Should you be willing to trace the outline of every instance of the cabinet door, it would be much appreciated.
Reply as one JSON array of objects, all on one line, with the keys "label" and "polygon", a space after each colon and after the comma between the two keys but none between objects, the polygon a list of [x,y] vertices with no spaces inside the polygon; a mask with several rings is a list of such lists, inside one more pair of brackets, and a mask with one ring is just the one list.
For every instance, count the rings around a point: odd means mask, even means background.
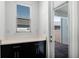
[{"label": "cabinet door", "polygon": [[12,46],[13,50],[13,57],[15,58],[19,58],[20,56],[20,52],[21,46],[17,44]]},{"label": "cabinet door", "polygon": [[46,49],[45,44],[47,43],[41,42],[32,42],[30,43],[23,43],[19,44],[5,45],[1,46],[1,57],[4,58],[41,58],[42,56],[42,58],[46,57]]},{"label": "cabinet door", "polygon": [[1,48],[1,58],[12,58],[13,56],[13,51],[12,46],[8,45],[2,45]]},{"label": "cabinet door", "polygon": [[23,44],[19,50],[19,54],[21,58],[31,58],[35,57],[35,55],[36,51],[34,43],[26,43],[28,44]]},{"label": "cabinet door", "polygon": [[44,41],[40,41],[42,42],[36,42],[36,45],[35,43],[36,49],[35,47],[36,51],[36,57],[39,58],[45,58],[46,56],[46,42]]}]

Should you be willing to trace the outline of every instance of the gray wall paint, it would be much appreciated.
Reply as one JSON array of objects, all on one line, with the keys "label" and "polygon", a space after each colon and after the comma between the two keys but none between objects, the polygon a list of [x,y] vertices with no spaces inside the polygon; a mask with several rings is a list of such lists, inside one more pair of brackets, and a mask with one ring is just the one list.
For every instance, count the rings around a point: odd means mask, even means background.
[{"label": "gray wall paint", "polygon": [[[79,23],[78,24],[78,45],[79,45],[79,28]],[[79,10],[79,2],[77,2],[78,8],[77,6],[78,10]],[[78,20],[79,18],[79,11],[78,12]],[[79,54],[79,52],[78,50],[78,56]],[[79,50],[79,47],[78,47],[78,49]],[[79,22],[79,20],[77,21]]]},{"label": "gray wall paint", "polygon": [[73,58],[78,58],[79,57],[78,52],[79,54],[78,50],[79,52],[78,45],[79,45],[78,42],[79,44],[78,39],[79,41],[78,36],[78,19],[79,21],[78,16],[78,11],[79,11],[77,7],[78,7],[77,2],[78,1],[73,2],[75,1],[71,2],[73,1],[69,2],[69,27],[70,25],[69,30],[70,41],[69,45],[70,43],[69,54],[70,56],[68,57]]},{"label": "gray wall paint", "polygon": [[4,1],[0,1],[0,40],[4,39],[5,33],[5,2]]},{"label": "gray wall paint", "polygon": [[[0,9],[1,7],[0,12],[1,14],[0,17],[1,22],[0,20],[1,24],[0,22],[1,26],[0,24],[1,30],[0,36],[1,34],[3,37],[4,38],[6,39],[4,40],[10,39],[10,41],[12,37],[12,41],[14,38],[15,40],[25,38],[25,39],[28,38],[40,36],[44,35],[43,36],[47,35],[48,31],[48,2],[46,1],[47,2],[42,1],[44,2],[39,1],[41,2],[35,1],[36,2],[32,1],[6,1],[2,3],[1,1],[0,4],[1,2],[0,7],[1,5]],[[31,32],[27,33],[29,32],[25,33],[16,33],[16,15],[17,17],[16,12],[16,5],[19,4],[27,5],[31,6],[32,10],[31,14],[32,12],[32,16],[31,19],[32,17],[31,22]],[[3,36],[5,35],[5,37]]]},{"label": "gray wall paint", "polygon": [[[15,37],[19,36],[23,36],[27,37],[36,36],[38,33],[38,26],[39,24],[38,23],[39,18],[38,14],[39,16],[39,11],[38,2],[34,2],[30,1],[31,2],[27,1],[17,1],[19,2],[15,1],[10,2],[12,1],[6,1],[5,5],[6,11],[6,18],[5,16],[6,20],[6,36],[17,36]],[[31,22],[31,32],[29,33],[16,33],[16,5],[19,4],[30,5],[32,8],[32,16],[31,19],[32,17]]]},{"label": "gray wall paint", "polygon": [[[5,39],[6,41],[7,37],[15,37],[16,38],[21,36],[26,37],[32,37],[38,35],[42,35],[47,36],[48,30],[48,2],[46,1],[47,2],[42,1],[44,2],[39,1],[41,2],[34,1],[36,2],[30,1],[17,1],[19,2],[15,1],[5,1],[5,3],[3,2],[4,3],[0,2],[1,3],[0,6],[3,6],[1,7],[0,8],[1,8],[0,11],[1,15],[0,16],[1,20],[0,18],[1,22],[1,26],[0,24],[1,30],[0,34],[2,35],[6,35],[6,39]],[[31,31],[33,32],[27,33],[16,33],[16,5],[19,4],[25,4],[26,6],[26,4],[31,6],[32,8],[32,12],[31,27]]]},{"label": "gray wall paint", "polygon": [[40,24],[39,29],[39,34],[44,35],[46,36],[48,32],[48,21],[49,23],[48,18],[48,2],[46,1],[47,2],[43,1],[45,2],[40,2],[39,5],[39,26]]}]

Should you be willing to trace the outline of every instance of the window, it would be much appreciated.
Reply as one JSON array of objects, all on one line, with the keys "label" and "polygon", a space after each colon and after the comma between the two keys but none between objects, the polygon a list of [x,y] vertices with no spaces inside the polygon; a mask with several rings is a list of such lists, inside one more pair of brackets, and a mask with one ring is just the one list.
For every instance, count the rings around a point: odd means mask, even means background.
[{"label": "window", "polygon": [[30,24],[31,23],[30,20],[30,7],[21,5],[17,5],[17,32],[30,32],[31,31]]}]

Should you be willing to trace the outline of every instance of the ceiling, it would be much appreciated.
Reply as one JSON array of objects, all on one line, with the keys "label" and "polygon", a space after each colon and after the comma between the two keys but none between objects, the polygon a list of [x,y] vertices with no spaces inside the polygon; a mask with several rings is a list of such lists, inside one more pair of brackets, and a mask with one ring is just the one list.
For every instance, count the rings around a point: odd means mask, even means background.
[{"label": "ceiling", "polygon": [[55,9],[55,15],[60,16],[68,16],[68,4],[66,2],[65,4],[60,6]]}]

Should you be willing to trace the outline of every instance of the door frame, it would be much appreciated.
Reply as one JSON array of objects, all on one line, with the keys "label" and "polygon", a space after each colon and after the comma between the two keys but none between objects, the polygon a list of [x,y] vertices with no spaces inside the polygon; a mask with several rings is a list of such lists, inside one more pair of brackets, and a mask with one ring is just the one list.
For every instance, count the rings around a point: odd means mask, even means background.
[{"label": "door frame", "polygon": [[[69,30],[68,34],[69,38],[69,48],[68,52],[69,54],[69,58],[76,58],[74,57],[78,58],[78,38],[77,33],[78,35],[77,31],[78,32],[77,28],[78,30],[77,26],[78,27],[77,23],[78,25],[78,16],[77,11],[78,13],[77,6],[78,8],[77,1],[76,2],[72,1],[69,1],[68,4],[68,11],[69,15],[68,13],[69,18],[68,16],[69,21],[69,25],[68,26]],[[55,50],[55,42],[54,44],[55,39],[54,30],[51,29],[54,29],[53,22],[52,18],[53,20],[54,18],[54,2],[52,1],[47,2],[49,3],[48,9],[49,8],[48,12],[49,18],[48,17],[49,22],[48,26],[50,27],[48,27],[49,29],[48,33],[49,31],[48,38],[49,36],[48,40],[49,44],[48,42],[49,46],[47,47],[51,49],[47,50],[49,51],[48,54],[49,56],[46,57],[50,58],[48,57],[53,58],[55,57],[55,52],[54,54]],[[52,35],[52,39],[51,37]],[[74,21],[74,19],[75,19],[75,20]],[[74,41],[74,39],[75,39],[75,40]],[[74,50],[75,50],[75,51],[74,52]]]}]

